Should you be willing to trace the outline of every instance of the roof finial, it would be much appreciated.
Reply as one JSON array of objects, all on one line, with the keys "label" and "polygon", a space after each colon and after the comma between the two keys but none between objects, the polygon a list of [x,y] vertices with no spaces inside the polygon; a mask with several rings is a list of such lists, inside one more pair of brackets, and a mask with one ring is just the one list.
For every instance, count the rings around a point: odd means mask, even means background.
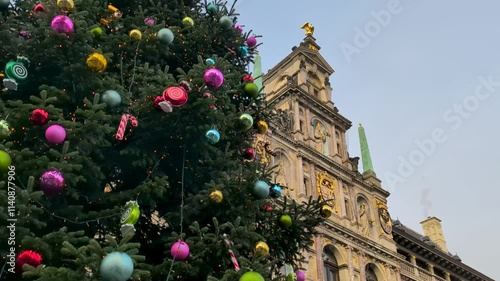
[{"label": "roof finial", "polygon": [[314,27],[311,23],[307,22],[300,28],[303,29],[306,31],[305,35],[308,36],[313,36],[314,31]]},{"label": "roof finial", "polygon": [[362,156],[363,172],[367,174],[375,174],[374,171],[370,153],[366,136],[365,131],[363,127],[360,122],[358,130],[359,135],[361,152]]}]

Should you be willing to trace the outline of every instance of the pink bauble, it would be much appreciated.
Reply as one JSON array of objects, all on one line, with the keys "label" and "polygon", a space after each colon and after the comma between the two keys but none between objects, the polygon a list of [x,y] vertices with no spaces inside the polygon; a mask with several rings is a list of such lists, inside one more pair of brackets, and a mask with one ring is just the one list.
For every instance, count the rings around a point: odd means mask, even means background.
[{"label": "pink bauble", "polygon": [[172,257],[176,260],[183,260],[187,258],[190,252],[189,246],[185,242],[181,241],[177,241],[179,242],[174,243],[171,248],[171,253]]},{"label": "pink bauble", "polygon": [[241,26],[242,25],[236,24],[235,23],[234,28],[241,33],[242,31],[243,33],[243,27]]},{"label": "pink bauble", "polygon": [[52,144],[59,144],[61,143],[65,140],[66,136],[66,132],[64,128],[58,125],[50,125],[46,130],[46,131],[45,135],[48,142]]},{"label": "pink bauble", "polygon": [[248,37],[246,41],[248,47],[252,48],[256,46],[257,44],[257,39],[254,37]]},{"label": "pink bauble", "polygon": [[297,278],[296,281],[304,281],[306,280],[305,273],[303,271],[299,270],[295,271],[295,273]]},{"label": "pink bauble", "polygon": [[74,30],[74,25],[72,21],[69,17],[61,15],[59,15],[54,17],[51,23],[51,28],[55,31],[59,33],[66,33],[68,34],[73,32]]},{"label": "pink bauble", "polygon": [[211,69],[206,70],[204,74],[204,80],[208,88],[218,88],[223,84],[224,80],[224,76],[221,71],[215,68],[211,68]]},{"label": "pink bauble", "polygon": [[62,175],[59,171],[51,170],[50,170],[43,173],[39,180],[41,190],[43,191],[46,196],[52,196],[60,194],[63,191],[64,187],[64,179]]}]

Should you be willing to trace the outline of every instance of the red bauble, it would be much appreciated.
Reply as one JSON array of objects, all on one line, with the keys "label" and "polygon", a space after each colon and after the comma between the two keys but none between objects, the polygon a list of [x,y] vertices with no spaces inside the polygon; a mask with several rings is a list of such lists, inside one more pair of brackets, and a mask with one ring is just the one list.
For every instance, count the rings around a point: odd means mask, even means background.
[{"label": "red bauble", "polygon": [[45,8],[44,5],[39,3],[40,4],[37,4],[34,8],[34,12],[38,13],[39,12],[45,12]]},{"label": "red bauble", "polygon": [[250,75],[248,75],[248,74],[244,76],[241,80],[242,83],[247,82],[253,82],[254,78]]},{"label": "red bauble", "polygon": [[165,101],[163,97],[162,96],[158,96],[154,98],[153,104],[154,108],[158,110],[162,110],[159,104],[161,102]]},{"label": "red bauble", "polygon": [[46,124],[49,120],[49,113],[42,109],[34,109],[31,114],[30,119],[33,124],[34,125],[38,126],[42,126]]},{"label": "red bauble", "polygon": [[256,154],[255,150],[252,148],[248,148],[243,151],[243,157],[247,160],[253,160],[255,158]]},{"label": "red bauble", "polygon": [[164,99],[172,104],[172,106],[181,106],[185,104],[188,100],[188,95],[185,89],[181,87],[168,87],[163,93],[163,97]]},{"label": "red bauble", "polygon": [[34,251],[30,250],[28,250],[21,252],[18,256],[16,262],[16,266],[19,271],[23,271],[22,270],[23,265],[28,264],[34,267],[36,267],[40,265],[42,261],[42,258],[40,254]]},{"label": "red bauble", "polygon": [[207,93],[203,93],[202,97],[203,95],[203,98],[212,98],[212,97],[211,93],[205,92]]}]

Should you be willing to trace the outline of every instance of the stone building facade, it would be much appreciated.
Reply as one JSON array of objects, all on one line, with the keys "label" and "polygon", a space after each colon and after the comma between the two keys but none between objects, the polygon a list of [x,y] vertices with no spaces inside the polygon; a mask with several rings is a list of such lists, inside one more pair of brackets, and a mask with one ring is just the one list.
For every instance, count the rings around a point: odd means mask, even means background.
[{"label": "stone building facade", "polygon": [[[274,182],[286,187],[283,194],[299,201],[319,196],[334,210],[324,226],[319,229],[320,234],[314,238],[314,246],[305,254],[308,263],[303,265],[307,270],[307,280],[316,281],[404,280],[493,280],[483,276],[479,279],[467,279],[466,275],[458,275],[462,279],[444,279],[429,271],[430,267],[422,268],[425,274],[418,274],[418,265],[409,260],[415,253],[398,244],[406,234],[401,232],[399,226],[394,227],[387,207],[388,192],[383,188],[373,169],[363,126],[359,125],[363,172],[358,169],[360,158],[350,156],[347,147],[346,132],[352,127],[352,123],[346,117],[342,116],[332,100],[332,89],[329,78],[335,71],[319,53],[320,47],[313,36],[314,27],[305,23],[306,36],[299,46],[293,47],[291,53],[255,82],[263,84],[267,101],[276,111],[279,117],[271,124],[268,134],[258,136],[255,145],[258,155],[257,160],[270,166],[278,165],[274,177]],[[257,57],[253,75],[257,78],[261,74],[260,57]],[[275,156],[265,153],[264,143],[270,143]],[[446,272],[455,270],[449,267]],[[429,250],[439,251],[436,247]]]}]

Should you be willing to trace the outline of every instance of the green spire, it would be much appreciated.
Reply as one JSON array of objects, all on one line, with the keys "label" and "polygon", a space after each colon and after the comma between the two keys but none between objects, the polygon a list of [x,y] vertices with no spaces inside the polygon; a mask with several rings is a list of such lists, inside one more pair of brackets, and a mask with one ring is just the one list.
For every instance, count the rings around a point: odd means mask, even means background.
[{"label": "green spire", "polygon": [[363,127],[360,122],[358,130],[360,143],[360,144],[363,168],[363,174],[375,174],[374,171],[372,162],[369,149],[367,140],[364,128]]},{"label": "green spire", "polygon": [[261,78],[262,74],[261,58],[258,52],[257,52],[255,56],[254,63],[254,69],[252,74],[254,79],[254,84],[258,87],[259,91],[261,90],[263,86],[262,77]]}]

